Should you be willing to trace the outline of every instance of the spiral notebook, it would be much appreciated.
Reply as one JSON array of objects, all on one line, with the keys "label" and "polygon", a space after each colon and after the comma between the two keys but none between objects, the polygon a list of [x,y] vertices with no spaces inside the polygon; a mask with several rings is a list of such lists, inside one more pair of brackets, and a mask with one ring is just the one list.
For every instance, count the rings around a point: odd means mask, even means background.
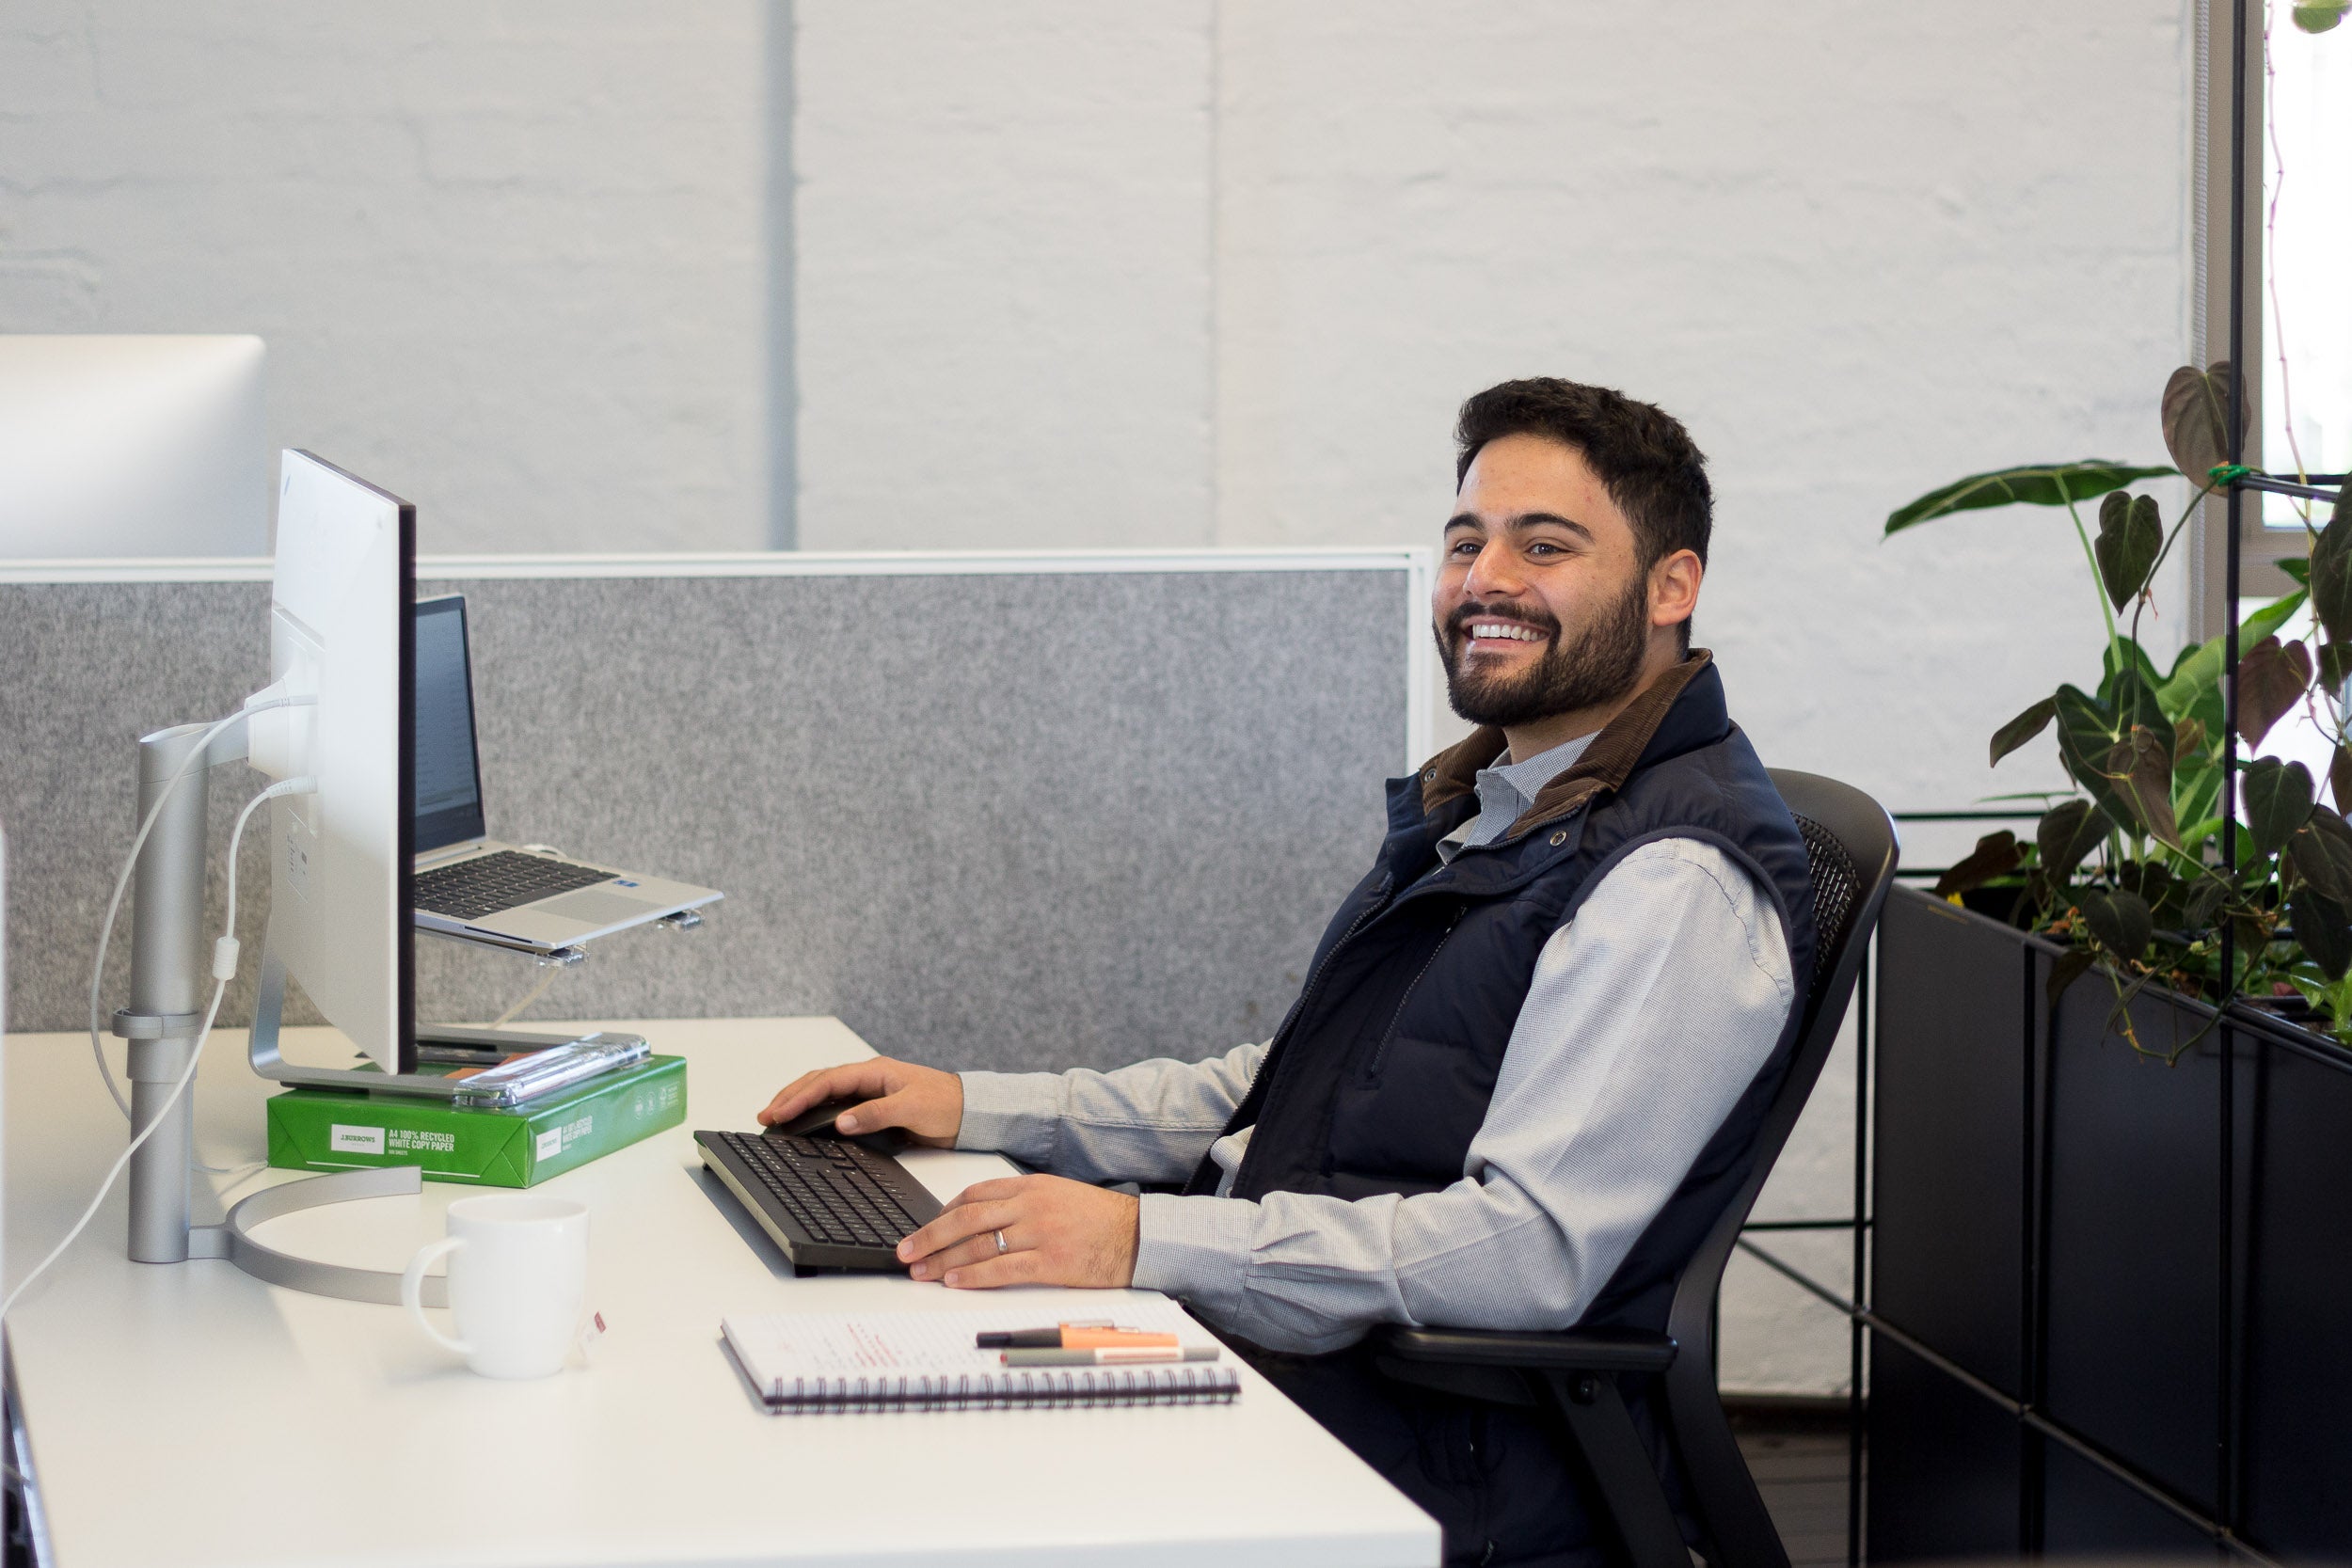
[{"label": "spiral notebook", "polygon": [[[1225,1360],[1067,1368],[1007,1368],[996,1351],[975,1348],[977,1332],[1040,1327],[1031,1313],[937,1311],[860,1315],[778,1313],[725,1318],[722,1324],[723,1343],[759,1402],[773,1415],[919,1409],[999,1408],[1231,1402],[1239,1394],[1239,1371]],[[1216,1342],[1170,1302],[1137,1302],[1122,1300],[1114,1314],[1121,1327],[1177,1334],[1183,1346],[1215,1347]]]}]

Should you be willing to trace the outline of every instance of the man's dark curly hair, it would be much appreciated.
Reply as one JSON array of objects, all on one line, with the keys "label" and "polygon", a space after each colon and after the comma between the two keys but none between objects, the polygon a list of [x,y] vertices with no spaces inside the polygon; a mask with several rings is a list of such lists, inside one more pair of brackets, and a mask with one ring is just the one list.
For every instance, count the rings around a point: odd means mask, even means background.
[{"label": "man's dark curly hair", "polygon": [[1457,490],[1478,451],[1501,436],[1523,434],[1546,436],[1577,450],[1632,527],[1644,570],[1676,550],[1689,548],[1705,562],[1711,529],[1711,492],[1703,456],[1681,422],[1651,404],[1631,400],[1615,390],[1548,376],[1507,381],[1473,395],[1461,405],[1457,425]]}]

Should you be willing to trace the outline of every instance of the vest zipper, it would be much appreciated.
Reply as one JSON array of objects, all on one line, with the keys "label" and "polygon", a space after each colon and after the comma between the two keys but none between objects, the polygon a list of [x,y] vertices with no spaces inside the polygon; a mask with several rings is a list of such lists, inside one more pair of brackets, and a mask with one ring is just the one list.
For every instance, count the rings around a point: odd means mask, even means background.
[{"label": "vest zipper", "polygon": [[[1247,1107],[1254,1097],[1269,1064],[1275,1069],[1275,1078],[1266,1085],[1269,1099],[1273,1087],[1278,1086],[1283,1063],[1276,1058],[1286,1055],[1279,1050],[1290,1027],[1305,1012],[1325,972],[1357,932],[1388,905],[1388,895],[1393,885],[1393,876],[1384,880],[1373,902],[1360,911],[1311,973],[1296,1002],[1269,1043],[1269,1050],[1245,1094],[1240,1105]],[[1232,1179],[1236,1189],[1257,1152],[1257,1141],[1254,1137]]]},{"label": "vest zipper", "polygon": [[1366,1071],[1366,1078],[1376,1077],[1385,1060],[1386,1053],[1397,1033],[1404,1011],[1412,994],[1427,973],[1467,911],[1467,904],[1457,904],[1438,940],[1401,996]]}]

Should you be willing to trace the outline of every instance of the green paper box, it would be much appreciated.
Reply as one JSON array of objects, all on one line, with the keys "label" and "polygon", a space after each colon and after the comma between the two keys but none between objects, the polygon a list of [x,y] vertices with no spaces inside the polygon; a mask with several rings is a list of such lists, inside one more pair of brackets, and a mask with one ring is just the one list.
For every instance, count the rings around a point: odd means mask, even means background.
[{"label": "green paper box", "polygon": [[685,1120],[686,1064],[682,1056],[655,1055],[643,1062],[513,1109],[462,1108],[441,1101],[391,1093],[295,1087],[267,1101],[268,1164],[273,1166],[326,1171],[419,1164],[425,1179],[502,1187],[529,1187]]}]

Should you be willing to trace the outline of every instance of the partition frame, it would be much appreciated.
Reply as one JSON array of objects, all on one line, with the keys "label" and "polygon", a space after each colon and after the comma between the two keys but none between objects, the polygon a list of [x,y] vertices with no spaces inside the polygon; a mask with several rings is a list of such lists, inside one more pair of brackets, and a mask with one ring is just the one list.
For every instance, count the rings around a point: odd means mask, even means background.
[{"label": "partition frame", "polygon": [[[512,555],[419,555],[417,580],[452,581],[510,579],[1053,575],[1399,571],[1406,582],[1407,694],[1401,773],[1417,770],[1434,750],[1437,661],[1427,608],[1434,584],[1434,552],[1425,546],[1143,548],[1132,549],[859,552],[774,551]],[[273,576],[270,557],[0,561],[0,584],[265,582]]]}]

